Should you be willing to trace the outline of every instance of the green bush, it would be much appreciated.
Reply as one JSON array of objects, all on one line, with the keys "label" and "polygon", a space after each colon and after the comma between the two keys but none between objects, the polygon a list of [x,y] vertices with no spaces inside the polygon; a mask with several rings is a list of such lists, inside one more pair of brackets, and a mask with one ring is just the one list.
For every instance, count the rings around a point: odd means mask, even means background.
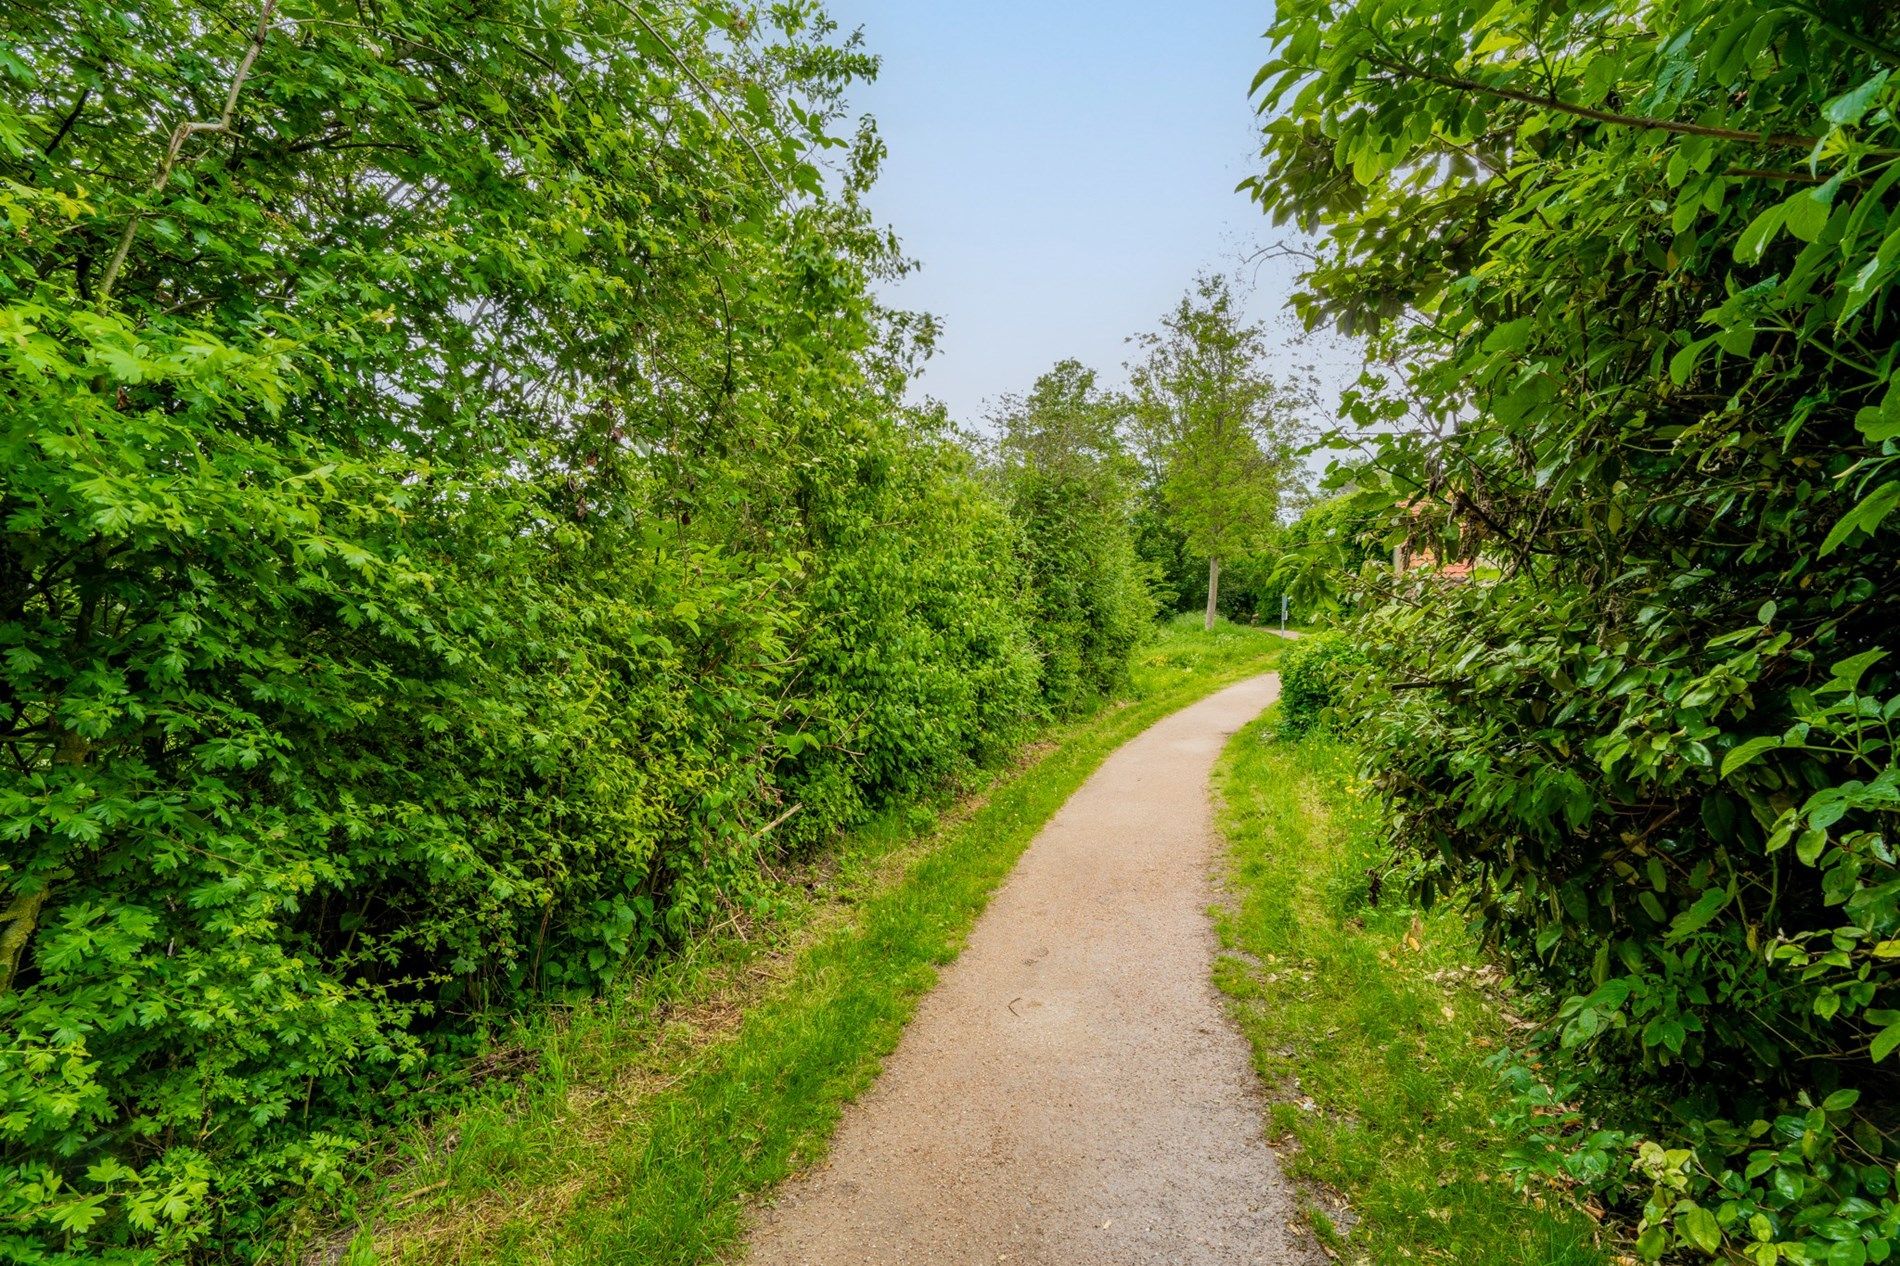
[{"label": "green bush", "polygon": [[1343,703],[1353,671],[1365,661],[1348,634],[1331,631],[1307,635],[1294,642],[1280,658],[1280,730],[1284,737],[1297,737],[1319,726],[1339,729],[1338,707]]},{"label": "green bush", "polygon": [[[381,1118],[425,1107],[459,1079],[486,1026],[542,999],[584,994],[746,902],[772,850],[807,846],[1008,746],[1042,711],[1028,582],[1005,503],[936,425],[898,408],[914,344],[869,288],[902,263],[859,203],[882,149],[868,128],[831,158],[846,178],[831,195],[815,164],[845,85],[871,63],[810,7],[640,2],[554,23],[525,0],[469,8],[433,0],[383,10],[300,2],[227,24],[194,5],[51,0],[0,15],[0,726],[0,1260],[71,1264],[266,1256],[280,1199],[340,1187]],[[1127,658],[1120,635],[1084,644],[1074,671],[1113,681]]]},{"label": "green bush", "polygon": [[1095,373],[1074,361],[1063,361],[1038,380],[1029,394],[1005,412],[999,484],[1017,530],[1017,546],[1027,577],[1031,635],[1041,655],[1041,689],[1049,708],[1057,715],[1073,714],[1101,700],[1125,682],[1129,654],[1151,625],[1155,612],[1131,528],[1131,494],[1112,404],[1095,386]]},{"label": "green bush", "polygon": [[[1891,1057],[1900,1044],[1900,786],[1892,727],[1900,712],[1900,549],[1900,200],[1900,11],[1890,5],[1787,6],[1767,0],[1625,0],[1599,5],[1295,2],[1276,11],[1280,54],[1264,73],[1271,127],[1258,195],[1276,211],[1329,234],[1301,307],[1369,333],[1379,365],[1346,399],[1397,532],[1497,569],[1463,586],[1407,577],[1359,631],[1386,686],[1365,699],[1365,740],[1398,848],[1438,894],[1467,898],[1541,1009],[1540,1074],[1575,1090],[1578,1118],[1563,1140],[1623,1204],[1643,1256],[1728,1254],[1761,1262],[1886,1261],[1900,1220],[1891,1182],[1900,1117]],[[1600,1120],[1633,1166],[1591,1162]]]}]

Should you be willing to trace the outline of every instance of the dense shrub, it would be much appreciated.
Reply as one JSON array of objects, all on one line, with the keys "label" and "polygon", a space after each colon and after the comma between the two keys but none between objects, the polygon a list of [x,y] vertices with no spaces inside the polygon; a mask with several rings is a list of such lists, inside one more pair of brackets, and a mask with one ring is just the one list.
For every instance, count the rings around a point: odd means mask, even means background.
[{"label": "dense shrub", "polygon": [[[1433,890],[1468,896],[1523,980],[1549,991],[1544,1072],[1577,1094],[1578,1175],[1634,1182],[1642,1254],[1744,1252],[1757,1261],[1884,1261],[1900,1221],[1892,1183],[1900,1013],[1900,785],[1895,750],[1900,397],[1895,381],[1900,263],[1900,11],[1889,5],[1629,0],[1603,5],[1302,2],[1278,9],[1279,57],[1263,74],[1273,118],[1259,194],[1275,211],[1330,234],[1303,306],[1372,333],[1376,358],[1404,370],[1370,378],[1348,398],[1395,526],[1494,563],[1499,575],[1470,585],[1400,585],[1362,632],[1391,691],[1370,698],[1365,736],[1399,849],[1419,861]],[[1650,1139],[1609,1165],[1586,1127],[1593,1117]]]},{"label": "dense shrub", "polygon": [[1155,612],[1130,526],[1130,486],[1117,429],[1118,409],[1095,385],[1095,373],[1074,361],[1063,361],[1040,378],[1027,396],[1009,404],[1002,417],[1000,484],[1017,529],[1017,541],[1030,584],[1031,634],[1041,655],[1042,690],[1049,707],[1057,714],[1071,713],[1099,700],[1124,682],[1129,652],[1148,629]]},{"label": "dense shrub", "polygon": [[[902,264],[858,204],[882,151],[874,133],[829,138],[842,86],[871,63],[810,7],[641,2],[551,13],[526,1],[362,7],[307,0],[225,15],[190,5],[48,0],[0,12],[0,674],[0,1259],[68,1263],[266,1253],[273,1201],[345,1181],[352,1151],[396,1099],[451,1074],[490,1014],[609,983],[617,971],[746,899],[765,851],[815,841],[1013,741],[1042,705],[1016,526],[958,446],[896,406],[914,344],[868,286]],[[1072,672],[1112,681],[1121,635],[1083,645]],[[813,160],[828,147],[840,179],[827,186]]]},{"label": "dense shrub", "polygon": [[[972,764],[993,761],[1020,743],[1039,708],[1044,681],[1027,572],[1017,556],[1019,533],[1006,505],[982,482],[966,449],[934,432],[941,422],[927,418],[866,454],[824,515],[825,548],[816,555],[808,637],[802,649],[811,686],[799,694],[800,722],[776,776],[804,812],[790,824],[793,837],[813,838],[856,820],[875,803],[915,794]],[[1117,680],[1129,658],[1126,644],[1087,647],[1090,673]]]},{"label": "dense shrub", "polygon": [[1288,737],[1300,736],[1317,726],[1336,727],[1341,719],[1337,711],[1344,702],[1355,668],[1364,663],[1364,657],[1348,633],[1334,631],[1311,634],[1296,641],[1281,657],[1279,669],[1281,685],[1280,697],[1281,733]]}]

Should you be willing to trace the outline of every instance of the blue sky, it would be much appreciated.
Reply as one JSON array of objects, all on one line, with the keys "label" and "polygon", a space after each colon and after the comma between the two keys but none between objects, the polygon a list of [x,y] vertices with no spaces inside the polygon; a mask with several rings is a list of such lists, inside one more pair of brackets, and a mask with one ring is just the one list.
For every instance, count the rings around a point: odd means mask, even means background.
[{"label": "blue sky", "polygon": [[[1276,231],[1234,186],[1251,171],[1258,140],[1247,88],[1268,50],[1261,36],[1272,15],[1262,0],[1190,0],[1175,4],[1113,0],[831,0],[830,10],[847,30],[860,27],[884,65],[879,79],[854,93],[853,112],[875,114],[891,154],[871,204],[924,267],[890,292],[905,307],[933,312],[945,322],[945,335],[916,390],[946,401],[959,421],[980,422],[987,399],[1022,390],[1059,358],[1073,355],[1119,382],[1128,336],[1153,327],[1201,269],[1235,272],[1246,255],[1275,239]],[[1260,316],[1279,314],[1292,279],[1285,266],[1245,268]]]}]

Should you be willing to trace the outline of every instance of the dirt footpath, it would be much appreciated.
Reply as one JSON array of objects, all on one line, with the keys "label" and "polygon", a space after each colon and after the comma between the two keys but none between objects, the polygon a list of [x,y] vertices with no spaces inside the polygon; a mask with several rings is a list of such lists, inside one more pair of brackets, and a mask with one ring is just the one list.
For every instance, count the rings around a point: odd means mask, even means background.
[{"label": "dirt footpath", "polygon": [[1208,778],[1223,742],[1277,696],[1278,679],[1267,675],[1232,687],[1160,722],[1115,753],[1045,827],[976,925],[963,953],[924,1001],[873,1089],[847,1110],[826,1164],[791,1184],[757,1218],[750,1260],[757,1266],[898,1266],[1008,1262],[1074,1266],[1300,1264],[1324,1260],[1289,1223],[1297,1206],[1263,1138],[1263,1113],[1244,1041],[1230,1026],[1208,978],[1216,942],[1207,918],[1215,847]]}]

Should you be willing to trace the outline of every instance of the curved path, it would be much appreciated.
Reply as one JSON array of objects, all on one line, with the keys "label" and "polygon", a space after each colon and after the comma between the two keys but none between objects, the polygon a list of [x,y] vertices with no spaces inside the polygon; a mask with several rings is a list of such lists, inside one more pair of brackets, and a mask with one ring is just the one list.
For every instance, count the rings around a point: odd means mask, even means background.
[{"label": "curved path", "polygon": [[1241,682],[1167,718],[1115,752],[1047,824],[976,924],[964,950],[923,1002],[873,1089],[847,1110],[825,1164],[790,1184],[757,1220],[750,1259],[757,1266],[898,1266],[1008,1262],[1071,1266],[1290,1264],[1322,1261],[1295,1229],[1296,1204],[1264,1139],[1262,1109],[1245,1042],[1229,1024],[1209,976],[1216,943],[1206,912],[1215,895],[1208,875],[1216,853],[1208,777],[1224,741],[1277,696],[1277,676]]}]

